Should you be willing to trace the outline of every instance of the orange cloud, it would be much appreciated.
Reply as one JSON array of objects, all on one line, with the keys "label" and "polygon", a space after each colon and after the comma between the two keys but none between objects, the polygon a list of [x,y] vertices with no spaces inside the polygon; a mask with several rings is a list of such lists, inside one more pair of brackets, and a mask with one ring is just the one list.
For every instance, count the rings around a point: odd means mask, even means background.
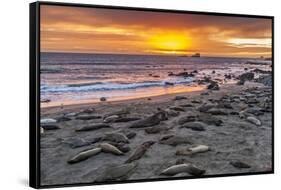
[{"label": "orange cloud", "polygon": [[169,54],[189,54],[195,52],[200,52],[204,55],[213,56],[271,56],[271,20],[263,18],[232,17],[228,16],[200,15],[190,14],[150,12],[126,10],[68,7],[56,6],[49,6],[41,5],[41,51],[70,52],[115,53],[138,54],[157,54],[162,53]]}]

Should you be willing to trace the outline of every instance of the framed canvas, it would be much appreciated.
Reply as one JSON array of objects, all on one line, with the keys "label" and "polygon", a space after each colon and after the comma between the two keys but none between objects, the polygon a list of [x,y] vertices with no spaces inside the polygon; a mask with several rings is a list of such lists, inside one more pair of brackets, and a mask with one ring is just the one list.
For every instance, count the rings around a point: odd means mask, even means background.
[{"label": "framed canvas", "polygon": [[262,174],[274,173],[274,34],[274,20],[273,16],[250,15],[123,7],[47,2],[35,2],[30,4],[30,187],[39,188],[137,182]]}]

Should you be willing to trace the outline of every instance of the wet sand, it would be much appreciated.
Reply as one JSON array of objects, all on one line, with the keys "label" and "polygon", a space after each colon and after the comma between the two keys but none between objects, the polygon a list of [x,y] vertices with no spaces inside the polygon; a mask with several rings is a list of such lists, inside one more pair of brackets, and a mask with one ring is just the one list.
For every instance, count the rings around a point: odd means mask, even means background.
[{"label": "wet sand", "polygon": [[[175,164],[187,163],[205,171],[202,175],[232,174],[255,172],[268,172],[272,170],[272,107],[272,88],[259,83],[247,82],[243,85],[229,84],[220,86],[220,90],[207,90],[137,99],[125,101],[107,102],[59,107],[41,109],[41,118],[50,118],[58,120],[54,125],[60,128],[56,130],[45,130],[41,137],[41,185],[84,183],[113,180],[133,180],[174,177],[193,176],[192,172],[182,172],[171,176],[161,175],[161,171]],[[105,139],[106,133],[120,133],[128,136],[128,142],[117,144],[124,151],[124,155],[115,155],[103,151],[80,162],[73,164],[67,162],[80,152],[97,147],[104,141],[116,146],[112,139]],[[105,122],[107,114],[126,109],[126,114],[113,114],[117,117],[126,118],[140,118],[136,121],[116,122],[113,116],[111,122],[107,123],[110,127],[87,131],[75,131],[82,127]],[[134,124],[160,112],[165,113],[166,118],[151,127],[130,128]],[[130,165],[124,164],[140,145],[148,141],[155,142],[137,159],[132,161]],[[188,155],[175,155],[178,150],[191,148],[198,145],[205,145],[209,147],[209,151]],[[191,117],[197,122],[203,123],[204,130],[196,130],[196,129],[181,127],[190,121],[183,123],[178,121],[183,117]],[[98,116],[97,119],[82,120],[77,118],[81,116]],[[154,133],[147,133],[146,128],[162,128]],[[199,109],[206,104],[211,104],[212,111]],[[248,117],[253,117],[262,123],[261,125],[252,123]],[[169,140],[172,136],[176,140],[174,145],[169,145]],[[202,116],[211,117],[211,121],[202,119]],[[221,120],[220,126],[211,122]],[[115,176],[107,170],[116,171]],[[180,144],[179,139],[187,140]],[[93,144],[99,137],[100,141]],[[122,166],[118,171],[117,166]],[[106,176],[111,175],[111,180]]]}]

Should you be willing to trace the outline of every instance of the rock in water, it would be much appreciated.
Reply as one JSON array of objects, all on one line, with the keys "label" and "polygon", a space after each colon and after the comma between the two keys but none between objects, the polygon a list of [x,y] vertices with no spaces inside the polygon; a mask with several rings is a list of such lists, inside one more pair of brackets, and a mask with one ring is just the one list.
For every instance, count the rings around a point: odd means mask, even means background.
[{"label": "rock in water", "polygon": [[72,164],[80,162],[85,160],[95,155],[96,155],[101,152],[102,149],[100,148],[95,148],[81,152],[73,157],[67,162],[70,164]]},{"label": "rock in water", "polygon": [[112,166],[107,167],[103,173],[98,177],[97,178],[95,181],[96,182],[110,181],[117,180],[124,180],[128,178],[133,172],[137,165],[136,163],[131,163],[127,164],[124,164]]},{"label": "rock in water", "polygon": [[129,125],[129,128],[137,128],[150,127],[156,125],[158,125],[161,121],[169,119],[167,118],[167,114],[163,111],[161,111],[151,116],[144,119],[139,120]]},{"label": "rock in water", "polygon": [[104,140],[114,142],[120,143],[119,142],[125,143],[129,143],[129,140],[126,135],[125,135],[121,133],[107,133],[103,139]]},{"label": "rock in water", "polygon": [[101,96],[100,101],[103,101],[101,102],[108,100],[104,97],[102,97]]},{"label": "rock in water", "polygon": [[258,125],[256,126],[261,126],[261,121],[254,117],[249,116],[249,118],[248,116],[246,120],[253,124]]},{"label": "rock in water", "polygon": [[174,165],[162,171],[161,174],[162,175],[172,176],[180,173],[188,173],[195,176],[200,176],[204,174],[205,172],[205,170],[202,170],[198,168],[191,164],[177,164],[179,165]]},{"label": "rock in water", "polygon": [[238,79],[242,81],[246,81],[246,80],[250,81],[254,79],[254,73],[248,72],[249,73],[245,73],[239,76]]},{"label": "rock in water", "polygon": [[206,126],[207,128],[206,124],[205,124],[201,122],[188,122],[184,124],[180,127],[183,128],[187,128],[191,129],[195,131],[205,131]]},{"label": "rock in water", "polygon": [[108,143],[102,143],[98,146],[102,149],[103,152],[107,153],[111,153],[117,155],[123,155],[125,154],[116,147]]},{"label": "rock in water", "polygon": [[129,157],[125,162],[125,163],[129,163],[139,159],[145,154],[145,152],[156,142],[152,141],[147,141],[145,142],[138,147],[137,148]]},{"label": "rock in water", "polygon": [[102,123],[100,124],[94,124],[85,126],[80,128],[81,129],[76,129],[77,132],[85,131],[89,131],[96,130],[103,128],[111,128],[111,126],[107,124]]},{"label": "rock in water", "polygon": [[96,115],[95,115],[80,115],[78,116],[74,119],[81,120],[86,120],[99,119],[103,117]]},{"label": "rock in water", "polygon": [[172,146],[176,146],[180,144],[191,144],[190,140],[186,137],[181,136],[169,135],[167,136],[165,136],[161,138],[159,142],[160,144],[164,144]]},{"label": "rock in water", "polygon": [[230,164],[235,167],[238,168],[251,168],[251,166],[243,162],[239,161],[231,161]]},{"label": "rock in water", "polygon": [[198,145],[198,146],[191,148],[187,148],[181,149],[176,152],[176,155],[193,155],[197,153],[201,153],[209,151],[211,149],[208,146],[204,145]]}]

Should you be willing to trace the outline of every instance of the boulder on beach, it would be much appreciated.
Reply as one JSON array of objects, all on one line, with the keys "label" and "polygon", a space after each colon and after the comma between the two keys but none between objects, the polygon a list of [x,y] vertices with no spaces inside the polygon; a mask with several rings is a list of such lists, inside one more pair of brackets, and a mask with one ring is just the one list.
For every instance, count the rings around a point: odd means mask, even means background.
[{"label": "boulder on beach", "polygon": [[102,101],[107,101],[107,98],[103,97],[102,98],[101,96],[100,101],[104,102]]}]

